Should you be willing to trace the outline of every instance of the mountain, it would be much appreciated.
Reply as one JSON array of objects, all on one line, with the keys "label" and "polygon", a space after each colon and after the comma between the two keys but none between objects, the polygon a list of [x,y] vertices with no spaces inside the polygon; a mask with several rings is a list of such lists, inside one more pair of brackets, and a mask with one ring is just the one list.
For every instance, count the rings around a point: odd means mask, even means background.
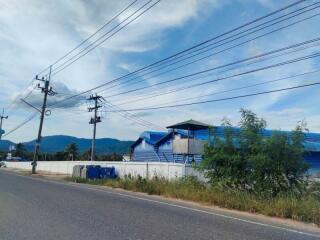
[{"label": "mountain", "polygon": [[[41,151],[51,153],[62,151],[65,149],[65,146],[71,143],[75,143],[77,145],[79,152],[83,152],[91,148],[91,139],[79,138],[70,136],[60,135],[54,135],[52,136],[46,136],[42,138],[41,145]],[[134,142],[130,141],[121,141],[116,139],[108,138],[103,138],[99,139],[96,139],[96,150],[97,154],[107,154],[116,153],[123,154],[128,152],[130,145]],[[0,150],[8,150],[9,145],[14,144],[13,142],[2,140],[4,141],[0,141]],[[33,151],[35,144],[35,140],[27,142],[23,143],[28,151]]]},{"label": "mountain", "polygon": [[9,147],[9,146],[14,145],[16,144],[8,140],[0,140],[0,151],[8,151]]}]

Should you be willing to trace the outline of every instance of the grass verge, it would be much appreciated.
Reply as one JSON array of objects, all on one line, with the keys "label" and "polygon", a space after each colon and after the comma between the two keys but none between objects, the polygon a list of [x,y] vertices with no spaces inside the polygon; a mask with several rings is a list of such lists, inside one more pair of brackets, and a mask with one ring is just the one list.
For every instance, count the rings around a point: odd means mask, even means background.
[{"label": "grass verge", "polygon": [[202,183],[193,178],[185,178],[173,181],[169,181],[164,179],[156,179],[148,180],[141,178],[132,178],[128,177],[123,179],[107,180],[90,180],[78,178],[69,178],[66,180],[75,182],[107,186],[115,188],[120,188],[138,192],[142,192],[153,195],[157,195],[203,203],[209,205],[213,205],[225,208],[263,214],[268,216],[272,216],[291,219],[315,224],[320,227],[320,184],[315,184],[302,196],[297,196],[293,194],[283,194],[273,198],[262,197],[251,193],[235,190],[223,189],[217,186],[211,186]]}]

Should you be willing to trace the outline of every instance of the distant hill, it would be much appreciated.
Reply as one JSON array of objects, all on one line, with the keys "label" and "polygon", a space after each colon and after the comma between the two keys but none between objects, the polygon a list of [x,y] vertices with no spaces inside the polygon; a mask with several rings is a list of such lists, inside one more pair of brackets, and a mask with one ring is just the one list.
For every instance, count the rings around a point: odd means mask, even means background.
[{"label": "distant hill", "polygon": [[16,144],[8,140],[0,140],[0,151],[8,151],[9,147],[10,146]]},{"label": "distant hill", "polygon": [[[44,152],[52,153],[64,150],[66,145],[73,143],[77,145],[80,152],[83,152],[87,150],[91,147],[91,139],[79,138],[70,136],[60,135],[55,135],[53,136],[46,136],[42,138],[41,147],[41,151]],[[116,153],[123,154],[128,152],[130,145],[134,142],[130,141],[121,141],[116,139],[108,138],[102,138],[96,140],[96,150],[97,154],[105,154]],[[0,140],[0,150],[7,151],[10,145],[15,144],[11,142],[6,140]],[[27,142],[23,142],[28,151],[33,151],[35,144],[35,140]]]}]

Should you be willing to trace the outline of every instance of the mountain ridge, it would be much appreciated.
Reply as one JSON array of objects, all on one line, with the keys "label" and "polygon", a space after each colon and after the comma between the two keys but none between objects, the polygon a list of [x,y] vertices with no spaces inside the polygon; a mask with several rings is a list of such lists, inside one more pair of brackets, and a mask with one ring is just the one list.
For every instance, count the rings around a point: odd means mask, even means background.
[{"label": "mountain ridge", "polygon": [[[92,139],[73,137],[75,136],[61,135],[54,135],[50,136],[46,136],[42,137],[41,146],[41,151],[51,153],[64,151],[66,145],[72,143],[76,144],[80,153],[82,153],[90,148],[91,148]],[[112,138],[100,138],[96,140],[96,152],[99,154],[109,154],[113,153],[124,154],[128,152],[129,148],[133,141],[125,141]],[[17,144],[13,142],[8,140],[0,140],[0,151],[8,151],[9,146]],[[27,150],[28,151],[33,151],[35,144],[35,140],[30,140],[32,141],[22,142]]]}]

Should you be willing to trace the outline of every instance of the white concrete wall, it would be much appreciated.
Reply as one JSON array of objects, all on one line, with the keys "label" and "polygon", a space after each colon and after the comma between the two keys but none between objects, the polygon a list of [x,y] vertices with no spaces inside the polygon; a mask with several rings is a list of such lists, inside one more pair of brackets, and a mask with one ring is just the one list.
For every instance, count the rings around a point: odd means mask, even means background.
[{"label": "white concrete wall", "polygon": [[[201,180],[201,174],[195,170],[190,166],[185,166],[184,164],[176,163],[150,162],[101,162],[97,161],[93,162],[87,161],[39,161],[37,166],[37,170],[55,173],[66,174],[71,175],[73,170],[73,166],[78,165],[100,165],[103,167],[110,167],[114,166],[118,175],[122,178],[126,175],[130,175],[136,177],[139,175],[144,178],[163,177],[171,180],[185,176],[189,175],[198,176]],[[6,166],[9,168],[21,169],[26,170],[31,170],[31,162],[6,162]]]}]

